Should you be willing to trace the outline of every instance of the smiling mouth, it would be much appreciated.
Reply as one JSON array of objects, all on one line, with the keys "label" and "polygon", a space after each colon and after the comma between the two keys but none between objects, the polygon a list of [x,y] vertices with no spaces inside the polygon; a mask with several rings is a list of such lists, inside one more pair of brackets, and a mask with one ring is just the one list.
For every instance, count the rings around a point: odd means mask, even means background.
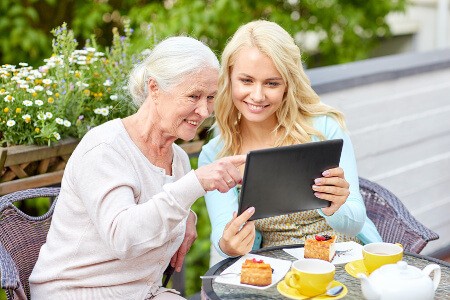
[{"label": "smiling mouth", "polygon": [[250,110],[255,111],[260,111],[269,106],[270,105],[257,105],[251,104],[247,102],[244,101],[250,109]]},{"label": "smiling mouth", "polygon": [[190,120],[185,120],[186,122],[194,126],[198,126],[200,123],[201,122]]}]

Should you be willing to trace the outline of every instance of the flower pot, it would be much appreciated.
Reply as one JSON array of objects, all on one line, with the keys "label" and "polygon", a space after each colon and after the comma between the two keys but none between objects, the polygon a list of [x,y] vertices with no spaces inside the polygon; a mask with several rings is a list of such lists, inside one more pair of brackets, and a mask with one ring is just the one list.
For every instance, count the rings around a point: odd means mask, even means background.
[{"label": "flower pot", "polygon": [[58,184],[61,182],[65,166],[71,154],[79,142],[79,139],[69,138],[49,146],[22,145],[0,148],[0,195],[4,195],[15,191]]}]

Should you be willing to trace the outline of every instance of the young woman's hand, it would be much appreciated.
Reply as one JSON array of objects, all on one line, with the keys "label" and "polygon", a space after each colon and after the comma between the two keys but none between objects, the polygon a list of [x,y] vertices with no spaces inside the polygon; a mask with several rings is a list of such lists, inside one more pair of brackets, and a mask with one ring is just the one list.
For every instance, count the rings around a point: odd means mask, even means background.
[{"label": "young woman's hand", "polygon": [[331,206],[322,209],[323,213],[328,216],[334,214],[345,202],[350,194],[349,187],[349,183],[345,179],[344,174],[344,170],[340,167],[327,170],[322,173],[323,177],[315,179],[315,182],[312,188],[315,192],[315,196],[321,199],[327,200],[331,202]]},{"label": "young woman's hand", "polygon": [[246,254],[251,251],[253,246],[256,234],[254,221],[247,221],[253,215],[255,211],[255,207],[250,207],[239,216],[234,211],[232,220],[227,224],[224,230],[222,237],[219,242],[220,249],[226,254],[230,256],[235,256],[242,255]]}]

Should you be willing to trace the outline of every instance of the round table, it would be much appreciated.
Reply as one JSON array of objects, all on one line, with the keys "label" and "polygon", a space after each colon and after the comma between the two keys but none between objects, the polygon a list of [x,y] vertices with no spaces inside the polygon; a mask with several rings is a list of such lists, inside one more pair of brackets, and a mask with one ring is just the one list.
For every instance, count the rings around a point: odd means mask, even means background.
[{"label": "round table", "polygon": [[[233,300],[244,299],[248,300],[285,299],[290,299],[280,294],[277,289],[275,284],[271,287],[267,289],[261,290],[225,284],[217,283],[210,279],[203,279],[202,286],[202,299],[217,300],[226,299]],[[416,254],[405,252],[403,258],[408,264],[422,269],[427,265],[431,263],[435,263],[441,266],[441,278],[440,283],[435,295],[435,299],[449,299],[450,295],[450,264],[434,258]],[[343,299],[363,299],[361,289],[360,280],[349,275],[344,269],[345,265],[336,265],[335,280],[339,281],[346,285],[348,289],[348,293]],[[286,248],[290,248],[303,247],[303,245],[290,245],[288,246],[280,246],[261,249],[250,252],[256,254],[281,259],[292,261],[298,260],[281,249]],[[210,268],[205,275],[210,275],[219,274],[225,269],[236,261],[239,258],[230,258],[222,261]]]}]

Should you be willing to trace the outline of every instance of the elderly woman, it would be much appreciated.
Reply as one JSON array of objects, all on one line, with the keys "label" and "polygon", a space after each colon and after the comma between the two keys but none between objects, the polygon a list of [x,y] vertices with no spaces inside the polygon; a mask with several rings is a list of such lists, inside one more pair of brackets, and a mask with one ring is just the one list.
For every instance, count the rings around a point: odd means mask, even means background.
[{"label": "elderly woman", "polygon": [[193,171],[190,167],[188,156],[174,141],[178,139],[189,140],[194,137],[199,126],[212,112],[217,88],[219,63],[213,52],[201,42],[189,37],[172,37],[158,44],[144,61],[133,70],[128,84],[133,100],[140,107],[135,114],[123,119],[116,119],[92,129],[81,141],[68,162],[61,185],[61,190],[46,243],[42,246],[38,260],[30,278],[31,297],[36,299],[182,299],[175,290],[161,288],[162,274],[170,262],[179,272],[186,253],[196,237],[196,216],[190,209],[191,205],[208,191],[215,190],[226,192],[242,180],[237,166],[245,162],[245,155],[229,157]]}]

